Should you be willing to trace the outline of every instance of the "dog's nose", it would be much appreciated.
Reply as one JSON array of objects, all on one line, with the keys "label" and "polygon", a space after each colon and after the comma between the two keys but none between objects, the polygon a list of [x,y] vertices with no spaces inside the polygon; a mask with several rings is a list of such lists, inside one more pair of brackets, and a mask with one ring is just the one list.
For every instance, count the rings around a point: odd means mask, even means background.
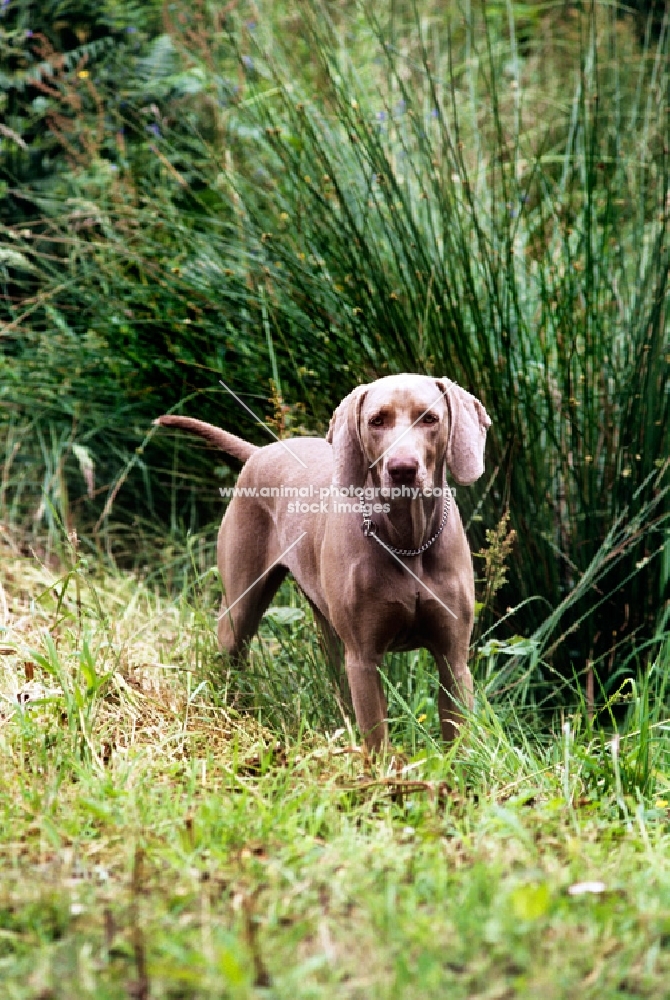
[{"label": "dog's nose", "polygon": [[387,469],[392,481],[396,485],[406,485],[411,486],[415,482],[419,466],[418,460],[414,458],[405,457],[389,458]]}]

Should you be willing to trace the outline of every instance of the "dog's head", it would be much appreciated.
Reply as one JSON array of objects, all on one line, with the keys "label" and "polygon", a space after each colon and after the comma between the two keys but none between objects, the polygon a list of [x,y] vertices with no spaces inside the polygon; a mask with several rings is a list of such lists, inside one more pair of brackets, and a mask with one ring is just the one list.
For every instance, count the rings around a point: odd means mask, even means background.
[{"label": "dog's head", "polygon": [[404,486],[423,488],[442,484],[445,462],[457,484],[469,485],[483,474],[486,432],[491,422],[482,403],[448,379],[408,374],[384,377],[373,383],[357,387],[339,405],[332,417],[327,437],[334,449],[334,483],[341,488],[363,486],[369,471],[375,484],[387,487]]}]

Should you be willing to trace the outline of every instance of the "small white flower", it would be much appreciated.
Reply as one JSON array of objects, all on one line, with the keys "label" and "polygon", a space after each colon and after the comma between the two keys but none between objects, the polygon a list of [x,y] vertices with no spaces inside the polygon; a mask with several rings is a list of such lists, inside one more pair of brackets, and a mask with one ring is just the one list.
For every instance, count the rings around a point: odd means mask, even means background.
[{"label": "small white flower", "polygon": [[568,894],[574,896],[588,894],[599,894],[607,890],[604,882],[600,881],[585,881],[581,882],[575,883],[568,887]]}]

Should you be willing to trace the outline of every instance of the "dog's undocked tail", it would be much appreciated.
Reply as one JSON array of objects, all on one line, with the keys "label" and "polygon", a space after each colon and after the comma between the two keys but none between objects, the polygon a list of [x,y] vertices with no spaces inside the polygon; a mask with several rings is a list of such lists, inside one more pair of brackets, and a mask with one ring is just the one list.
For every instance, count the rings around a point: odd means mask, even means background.
[{"label": "dog's undocked tail", "polygon": [[156,425],[175,427],[200,436],[219,449],[243,462],[247,461],[253,453],[259,450],[258,446],[245,441],[233,434],[206,422],[197,419],[179,415],[163,415],[153,421]]}]

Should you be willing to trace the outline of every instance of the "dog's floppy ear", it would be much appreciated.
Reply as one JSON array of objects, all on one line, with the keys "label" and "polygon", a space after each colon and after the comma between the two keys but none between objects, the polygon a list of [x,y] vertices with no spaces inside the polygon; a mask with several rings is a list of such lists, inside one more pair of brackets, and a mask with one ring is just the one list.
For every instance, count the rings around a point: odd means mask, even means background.
[{"label": "dog's floppy ear", "polygon": [[342,401],[333,413],[326,438],[328,442],[332,444],[334,465],[333,478],[334,485],[340,488],[363,486],[367,475],[367,463],[362,444],[359,424],[361,409],[368,387],[364,385],[356,388],[347,396]]},{"label": "dog's floppy ear", "polygon": [[445,396],[450,416],[450,424],[446,455],[447,465],[456,482],[461,485],[468,485],[476,481],[484,472],[484,450],[487,429],[491,424],[491,420],[481,402],[472,395],[447,379],[437,381],[438,386],[445,390]]}]

